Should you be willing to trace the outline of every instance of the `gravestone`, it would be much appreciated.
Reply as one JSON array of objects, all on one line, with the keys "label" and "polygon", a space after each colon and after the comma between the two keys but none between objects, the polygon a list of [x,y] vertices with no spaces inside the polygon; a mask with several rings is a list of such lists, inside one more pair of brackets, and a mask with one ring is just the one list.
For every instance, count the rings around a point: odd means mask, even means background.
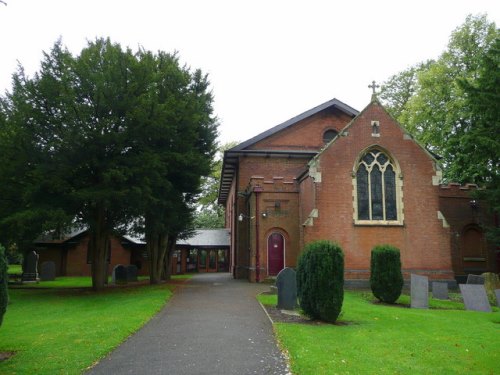
[{"label": "gravestone", "polygon": [[484,285],[490,302],[494,304],[494,300],[495,292],[493,292],[497,289],[500,289],[500,280],[498,275],[494,273],[490,272],[488,272],[481,275],[484,279]]},{"label": "gravestone", "polygon": [[497,306],[500,307],[500,289],[496,289],[495,292],[496,299],[497,303]]},{"label": "gravestone", "polygon": [[469,274],[467,278],[467,280],[466,284],[479,285],[484,285],[484,277],[479,275]]},{"label": "gravestone", "polygon": [[56,276],[56,267],[54,262],[52,261],[46,261],[41,264],[40,275],[41,282],[42,281],[51,281],[55,280]]},{"label": "gravestone", "polygon": [[297,293],[296,270],[287,267],[280,271],[276,278],[276,284],[278,291],[278,299],[277,308],[287,310],[294,310],[297,305]]},{"label": "gravestone", "polygon": [[411,274],[411,308],[416,308],[427,309],[429,302],[428,303],[429,295],[429,288],[428,277],[419,275]]},{"label": "gravestone", "polygon": [[23,267],[22,282],[39,282],[38,267],[38,263],[39,255],[35,251],[31,251],[31,252],[27,254],[23,262]]},{"label": "gravestone", "polygon": [[137,272],[138,274],[138,269],[136,265],[128,265],[126,268],[126,276],[127,282],[136,282],[138,281]]},{"label": "gravestone", "polygon": [[460,284],[459,286],[464,302],[466,310],[489,312],[492,311],[490,306],[484,285],[472,284]]},{"label": "gravestone", "polygon": [[446,300],[449,299],[448,292],[448,284],[445,282],[432,282],[432,292],[433,298],[442,300]]},{"label": "gravestone", "polygon": [[127,284],[127,271],[125,266],[120,264],[116,265],[113,269],[112,278],[112,282],[115,284]]}]

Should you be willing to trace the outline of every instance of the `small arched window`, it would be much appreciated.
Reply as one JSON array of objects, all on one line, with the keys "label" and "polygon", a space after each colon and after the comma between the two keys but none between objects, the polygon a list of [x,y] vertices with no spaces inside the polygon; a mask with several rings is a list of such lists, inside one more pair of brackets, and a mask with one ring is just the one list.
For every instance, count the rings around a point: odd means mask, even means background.
[{"label": "small arched window", "polygon": [[335,138],[338,134],[339,133],[335,130],[333,129],[329,129],[325,131],[323,135],[323,141],[325,145]]},{"label": "small arched window", "polygon": [[396,177],[396,165],[387,154],[378,149],[371,149],[364,153],[357,163],[355,174],[356,202],[355,220],[359,222],[388,223],[392,223],[401,222],[402,217],[398,217],[398,189]]}]

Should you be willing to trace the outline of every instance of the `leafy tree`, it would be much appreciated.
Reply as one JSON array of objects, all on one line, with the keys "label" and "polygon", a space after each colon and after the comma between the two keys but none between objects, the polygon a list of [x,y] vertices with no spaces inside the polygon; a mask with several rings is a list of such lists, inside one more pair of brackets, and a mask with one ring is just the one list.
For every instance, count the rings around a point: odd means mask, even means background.
[{"label": "leafy tree", "polygon": [[5,249],[0,245],[0,327],[3,321],[3,317],[7,309],[8,299],[9,301],[8,294],[8,286],[7,261],[5,253]]},{"label": "leafy tree", "polygon": [[[464,24],[459,27],[452,33],[447,49],[436,61],[423,64],[415,71],[409,70],[416,74],[417,80],[411,79],[412,90],[400,90],[396,88],[392,91],[386,89],[384,98],[399,121],[407,127],[409,131],[415,135],[419,141],[432,151],[443,157],[445,178],[458,182],[482,182],[483,166],[477,167],[474,174],[468,174],[459,161],[464,153],[461,147],[460,138],[474,126],[472,122],[472,114],[465,101],[466,97],[464,90],[460,82],[465,80],[471,82],[477,79],[481,62],[487,52],[491,47],[495,39],[499,35],[494,23],[489,23],[485,15],[480,16],[468,16]],[[404,72],[391,78],[386,86],[391,87],[390,83],[397,77],[404,76],[410,72]],[[401,106],[404,101],[398,100],[401,96],[407,101]],[[407,100],[409,92],[412,96]]]},{"label": "leafy tree", "polygon": [[418,74],[428,69],[430,65],[434,63],[434,61],[430,60],[426,62],[417,64],[403,71],[392,76],[381,86],[381,90],[378,96],[384,103],[388,111],[396,119],[401,119],[404,115],[407,109],[407,105],[409,101],[416,93],[418,84]]},{"label": "leafy tree", "polygon": [[[486,200],[494,212],[500,212],[500,137],[495,135],[500,135],[500,36],[495,39],[491,47],[483,57],[479,64],[478,74],[476,79],[463,80],[459,82],[465,94],[465,103],[467,110],[471,115],[471,127],[458,139],[462,153],[457,156],[457,163],[462,166],[464,175],[485,185],[486,189],[477,191],[478,198]],[[489,228],[489,237],[495,244],[500,245],[500,228]]]},{"label": "leafy tree", "polygon": [[194,224],[195,228],[215,229],[224,227],[225,223],[225,209],[217,203],[222,169],[223,157],[224,152],[236,146],[238,142],[232,141],[219,146],[216,158],[212,168],[211,174],[202,179],[202,191],[197,206],[194,219]]},{"label": "leafy tree", "polygon": [[[33,212],[41,214],[34,232],[38,234],[46,227],[56,228],[66,225],[83,225],[89,228],[89,250],[92,262],[93,289],[102,289],[107,278],[106,262],[111,234],[134,223],[144,223],[148,247],[155,265],[152,269],[152,282],[158,282],[156,270],[163,265],[166,246],[187,227],[192,219],[187,212],[199,190],[201,176],[208,174],[214,150],[217,124],[212,115],[212,97],[208,89],[208,79],[198,70],[193,72],[179,66],[177,57],[160,52],[156,55],[142,50],[135,54],[106,39],[98,39],[83,49],[79,56],[72,56],[58,41],[42,61],[40,73],[29,79],[21,68],[14,76],[14,91],[5,100],[6,135],[11,127],[13,136],[23,148],[21,157],[25,166],[20,171],[21,210],[4,209],[1,213],[4,222],[19,222],[27,228]],[[9,168],[16,168],[12,163],[4,172],[0,167],[0,185],[9,179]],[[1,134],[3,142],[8,143],[8,138]]]}]

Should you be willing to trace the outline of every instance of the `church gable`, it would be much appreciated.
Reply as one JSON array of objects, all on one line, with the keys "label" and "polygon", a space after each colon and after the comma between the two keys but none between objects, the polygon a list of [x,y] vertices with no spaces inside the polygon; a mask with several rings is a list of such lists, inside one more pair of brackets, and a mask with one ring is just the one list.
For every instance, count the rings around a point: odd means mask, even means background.
[{"label": "church gable", "polygon": [[328,138],[330,134],[338,134],[343,127],[352,120],[352,116],[334,107],[330,107],[318,113],[299,121],[264,139],[250,146],[248,149],[253,150],[312,150],[319,151],[325,144],[325,137],[330,141],[333,137]]},{"label": "church gable", "polygon": [[369,275],[358,275],[356,270],[369,270],[370,250],[377,244],[390,243],[402,250],[403,268],[432,270],[441,273],[443,278],[448,278],[451,267],[447,232],[439,218],[439,207],[437,185],[440,175],[439,167],[433,157],[414,140],[385,110],[375,99],[333,140],[309,164],[309,175],[301,184],[301,202],[310,202],[311,212],[303,212],[304,243],[319,239],[327,239],[339,242],[346,252],[346,278],[364,277]]}]

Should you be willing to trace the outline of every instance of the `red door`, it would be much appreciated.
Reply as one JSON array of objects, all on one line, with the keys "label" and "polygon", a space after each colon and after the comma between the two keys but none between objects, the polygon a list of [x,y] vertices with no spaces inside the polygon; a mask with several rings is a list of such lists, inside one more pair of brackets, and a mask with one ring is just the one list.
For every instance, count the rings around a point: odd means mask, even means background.
[{"label": "red door", "polygon": [[278,274],[284,267],[284,237],[279,233],[274,233],[269,236],[268,241],[268,274],[273,276]]}]

